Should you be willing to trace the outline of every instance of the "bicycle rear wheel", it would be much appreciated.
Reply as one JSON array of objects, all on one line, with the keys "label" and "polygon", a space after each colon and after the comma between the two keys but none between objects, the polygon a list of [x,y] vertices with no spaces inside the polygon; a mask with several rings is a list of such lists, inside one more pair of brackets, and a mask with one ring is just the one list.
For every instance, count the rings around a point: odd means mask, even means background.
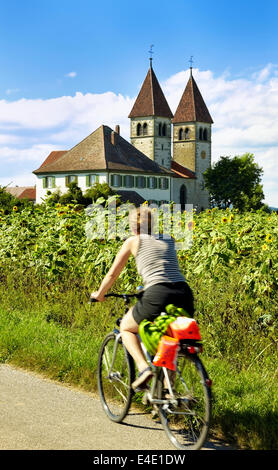
[{"label": "bicycle rear wheel", "polygon": [[115,333],[111,333],[107,335],[102,344],[99,355],[97,376],[98,382],[98,388],[103,409],[111,421],[121,422],[127,414],[130,407],[133,392],[131,388],[131,384],[134,380],[135,373],[133,360],[123,345],[119,334]]},{"label": "bicycle rear wheel", "polygon": [[[166,404],[159,407],[159,415],[164,429],[169,439],[176,448],[186,450],[197,450],[201,448],[205,441],[208,433],[211,411],[211,394],[210,381],[201,361],[197,355],[188,356],[184,354],[179,354],[177,360],[177,368],[173,378],[173,390],[175,397],[173,401]],[[165,398],[165,393],[163,390],[163,381],[164,375],[162,372],[158,387],[158,394],[159,398]]]}]

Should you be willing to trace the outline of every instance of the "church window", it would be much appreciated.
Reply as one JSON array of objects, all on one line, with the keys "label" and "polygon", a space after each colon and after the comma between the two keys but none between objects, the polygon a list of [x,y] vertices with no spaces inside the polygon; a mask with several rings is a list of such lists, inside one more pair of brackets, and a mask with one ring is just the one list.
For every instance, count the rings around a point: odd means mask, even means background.
[{"label": "church window", "polygon": [[148,180],[148,188],[151,189],[156,189],[157,187],[157,178],[155,177],[149,177]]},{"label": "church window", "polygon": [[111,186],[117,187],[121,187],[122,185],[122,176],[117,174],[112,174],[111,177]]},{"label": "church window", "polygon": [[159,184],[160,189],[164,189],[165,190],[169,188],[169,182],[168,178],[164,177],[162,177],[161,179],[160,177]]},{"label": "church window", "polygon": [[66,186],[67,186],[71,183],[76,182],[74,183],[78,183],[78,176],[76,175],[70,175],[66,176]]},{"label": "church window", "polygon": [[165,122],[162,126],[162,136],[166,136],[166,125]]},{"label": "church window", "polygon": [[190,132],[189,128],[186,128],[185,131],[185,139],[189,139]]},{"label": "church window", "polygon": [[134,187],[134,176],[130,175],[125,175],[124,178],[124,186],[128,188]]},{"label": "church window", "polygon": [[137,136],[140,136],[142,133],[142,127],[140,123],[138,123],[137,126]]},{"label": "church window", "polygon": [[203,140],[203,130],[201,127],[199,130],[199,140]]},{"label": "church window", "polygon": [[179,135],[178,136],[179,140],[183,140],[183,130],[181,127],[179,130]]},{"label": "church window", "polygon": [[161,148],[162,151],[164,149],[164,145],[162,143]]},{"label": "church window", "polygon": [[43,178],[43,188],[55,188],[55,177],[49,176]]},{"label": "church window", "polygon": [[89,187],[93,185],[99,181],[99,179],[98,175],[92,174],[88,175],[86,175],[86,186]]},{"label": "church window", "polygon": [[162,125],[163,124],[159,123],[158,131],[158,135],[161,136],[162,134]]},{"label": "church window", "polygon": [[145,188],[145,177],[143,176],[137,176],[136,179],[136,187],[139,188]]},{"label": "church window", "polygon": [[148,133],[148,127],[147,123],[144,123],[143,126],[143,135],[147,135]]},{"label": "church window", "polygon": [[204,129],[203,132],[203,140],[207,141],[207,129]]}]

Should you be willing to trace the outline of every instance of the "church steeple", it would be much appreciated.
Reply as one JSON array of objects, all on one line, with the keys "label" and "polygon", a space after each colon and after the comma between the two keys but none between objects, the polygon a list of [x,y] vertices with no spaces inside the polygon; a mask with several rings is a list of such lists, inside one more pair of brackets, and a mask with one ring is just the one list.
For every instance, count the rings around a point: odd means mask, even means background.
[{"label": "church steeple", "polygon": [[190,76],[187,84],[178,106],[172,121],[173,123],[196,122],[196,121],[201,122],[212,124],[213,122],[207,107],[200,92],[198,87],[192,74],[192,66]]},{"label": "church steeple", "polygon": [[171,164],[171,120],[173,116],[169,106],[153,69],[151,58],[150,66],[142,86],[129,115],[131,127],[130,138],[132,144],[150,158],[166,168],[170,168]]},{"label": "church steeple", "polygon": [[173,126],[173,161],[195,173],[195,188],[198,194],[198,204],[202,207],[208,207],[209,196],[204,187],[203,173],[211,164],[211,126],[213,121],[192,73],[192,65],[191,63],[189,79],[172,120]]},{"label": "church steeple", "polygon": [[152,63],[150,60],[150,66],[148,72],[132,109],[128,117],[130,118],[152,116],[157,116],[161,117],[172,118],[173,116],[159,83],[152,67]]}]

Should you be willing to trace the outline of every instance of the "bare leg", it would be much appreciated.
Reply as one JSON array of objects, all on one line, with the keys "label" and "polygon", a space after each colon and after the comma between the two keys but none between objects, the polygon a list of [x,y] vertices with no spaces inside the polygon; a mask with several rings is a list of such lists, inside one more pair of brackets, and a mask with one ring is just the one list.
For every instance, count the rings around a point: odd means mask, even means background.
[{"label": "bare leg", "polygon": [[137,336],[138,330],[138,325],[135,321],[132,315],[132,307],[122,319],[120,327],[121,334],[124,345],[134,360],[138,368],[139,372],[141,372],[148,367],[148,364],[143,353]]}]

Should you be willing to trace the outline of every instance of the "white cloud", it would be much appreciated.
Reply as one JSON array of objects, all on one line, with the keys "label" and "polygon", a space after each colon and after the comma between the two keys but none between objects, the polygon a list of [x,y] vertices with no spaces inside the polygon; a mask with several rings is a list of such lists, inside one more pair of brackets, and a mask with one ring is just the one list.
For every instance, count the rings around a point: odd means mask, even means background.
[{"label": "white cloud", "polygon": [[[75,96],[63,96],[53,99],[36,99],[32,100],[22,99],[12,101],[0,100],[0,163],[0,173],[3,179],[7,165],[17,162],[26,163],[26,170],[34,171],[52,150],[69,149],[102,124],[106,124],[113,128],[116,124],[120,124],[122,136],[129,140],[129,121],[128,116],[135,98],[109,92],[99,94],[76,92]],[[270,205],[278,207],[277,173],[278,141],[278,121],[277,117],[278,101],[278,82],[277,65],[269,64],[246,78],[233,78],[225,71],[221,76],[215,76],[212,71],[193,70],[193,74],[214,121],[212,139],[213,163],[222,155],[237,155],[247,152],[254,153],[256,162],[264,169],[263,183],[266,200]],[[174,114],[189,77],[189,71],[182,71],[170,77],[161,85],[171,108]]]},{"label": "white cloud", "polygon": [[74,71],[70,72],[69,73],[65,75],[65,77],[74,78],[77,76],[77,73]]}]

